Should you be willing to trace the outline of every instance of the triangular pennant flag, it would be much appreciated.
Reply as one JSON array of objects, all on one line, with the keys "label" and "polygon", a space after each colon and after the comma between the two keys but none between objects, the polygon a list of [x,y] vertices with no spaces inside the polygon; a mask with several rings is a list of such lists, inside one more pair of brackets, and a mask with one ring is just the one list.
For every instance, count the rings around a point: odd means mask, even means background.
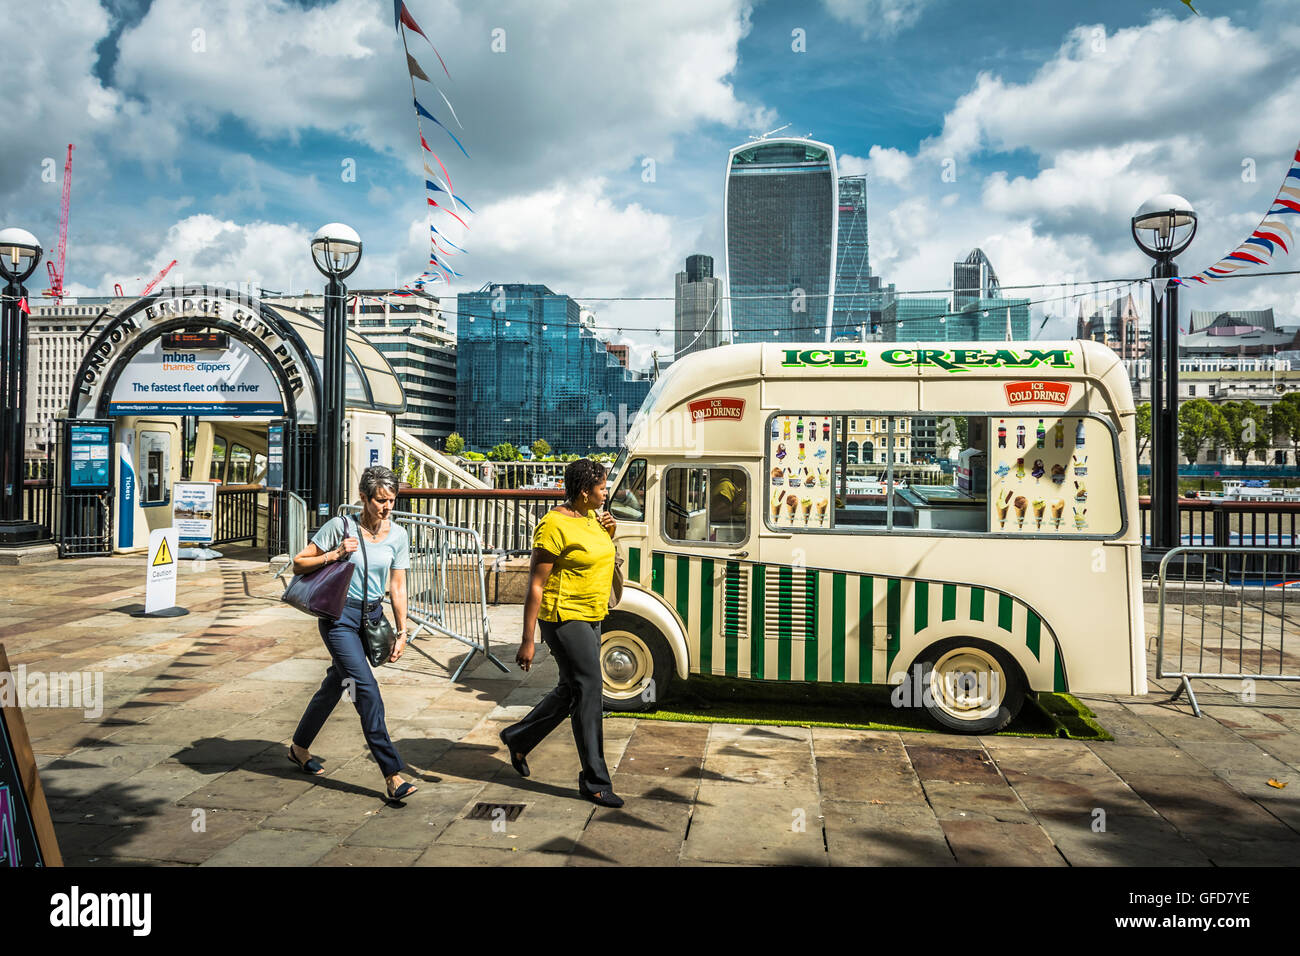
[{"label": "triangular pennant flag", "polygon": [[19,309],[24,313],[30,315],[31,311],[28,305],[26,295],[20,298],[18,305]]},{"label": "triangular pennant flag", "polygon": [[433,198],[427,198],[427,204],[441,209],[449,215],[456,219],[467,229],[470,227],[455,213],[449,209],[439,205]]},{"label": "triangular pennant flag", "polygon": [[437,90],[447,106],[458,126],[463,130],[463,125],[459,120],[452,105],[449,100],[441,90],[435,86]]},{"label": "triangular pennant flag", "polygon": [[430,113],[415,98],[414,102],[418,115],[427,118],[445,130],[468,159],[468,153],[460,142],[451,131],[434,116]]},{"label": "triangular pennant flag", "polygon": [[1154,278],[1151,280],[1156,300],[1158,304],[1162,301],[1169,282],[1169,278]]},{"label": "triangular pennant flag", "polygon": [[408,71],[412,76],[427,82],[432,82],[412,55],[407,52]]},{"label": "triangular pennant flag", "polygon": [[413,19],[406,7],[404,3],[401,3],[399,16],[400,22],[424,37],[434,51],[449,79],[450,75],[440,55],[427,36]]}]

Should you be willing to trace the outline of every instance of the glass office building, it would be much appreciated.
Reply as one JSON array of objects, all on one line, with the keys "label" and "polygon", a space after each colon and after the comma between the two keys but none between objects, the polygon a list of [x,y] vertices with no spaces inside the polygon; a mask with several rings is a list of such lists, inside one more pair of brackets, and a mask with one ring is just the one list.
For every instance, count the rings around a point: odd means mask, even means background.
[{"label": "glass office building", "polygon": [[707,255],[697,254],[687,257],[685,271],[676,274],[675,285],[674,360],[679,359],[690,353],[714,347],[719,344],[719,330],[722,324],[718,312],[720,308],[721,281],[713,276],[713,258]]},{"label": "glass office building", "polygon": [[845,176],[838,179],[838,216],[835,297],[832,313],[833,323],[833,338],[844,337],[856,338],[870,331],[872,322],[871,272],[869,258],[866,176]]},{"label": "glass office building", "polygon": [[734,148],[729,154],[724,197],[724,240],[732,342],[830,341],[830,323],[835,282],[838,202],[836,158],[832,146],[803,138],[761,140]]},{"label": "glass office building", "polygon": [[886,328],[885,340],[903,342],[985,341],[992,342],[1006,341],[1009,321],[1012,340],[1029,339],[1029,299],[985,298],[970,301],[962,310],[952,311],[948,298],[904,297],[896,300],[896,320],[891,328]]},{"label": "glass office building", "polygon": [[524,448],[540,437],[557,453],[614,452],[649,389],[649,376],[623,367],[592,328],[582,322],[577,301],[537,284],[486,284],[480,291],[458,295],[456,426],[471,450],[486,452],[503,441]]}]

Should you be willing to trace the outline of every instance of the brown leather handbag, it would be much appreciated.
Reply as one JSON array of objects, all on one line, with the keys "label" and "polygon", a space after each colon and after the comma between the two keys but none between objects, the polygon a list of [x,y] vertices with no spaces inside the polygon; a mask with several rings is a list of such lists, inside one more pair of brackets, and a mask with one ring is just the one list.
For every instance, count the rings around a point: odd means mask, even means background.
[{"label": "brown leather handbag", "polygon": [[616,607],[621,600],[624,587],[624,578],[622,570],[623,557],[616,555],[610,596],[607,607],[612,608]]},{"label": "brown leather handbag", "polygon": [[[350,560],[342,560],[327,563],[306,574],[295,574],[281,597],[282,601],[307,614],[326,620],[335,620],[342,616],[346,602],[348,589],[356,567]],[[346,516],[343,520],[343,531],[346,538],[348,526]]]}]

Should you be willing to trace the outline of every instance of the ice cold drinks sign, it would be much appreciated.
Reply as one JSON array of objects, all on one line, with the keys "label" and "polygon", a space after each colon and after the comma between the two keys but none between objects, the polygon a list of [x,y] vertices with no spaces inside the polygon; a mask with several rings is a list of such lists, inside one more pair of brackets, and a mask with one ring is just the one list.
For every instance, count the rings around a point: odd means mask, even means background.
[{"label": "ice cold drinks sign", "polygon": [[1008,404],[1012,406],[1027,404],[1038,405],[1042,404],[1067,405],[1071,386],[1067,383],[1048,381],[1023,381],[1019,382],[1007,383],[1004,386]]},{"label": "ice cold drinks sign", "polygon": [[738,420],[743,417],[745,401],[741,399],[724,397],[707,399],[690,402],[689,407],[692,423],[716,419]]}]

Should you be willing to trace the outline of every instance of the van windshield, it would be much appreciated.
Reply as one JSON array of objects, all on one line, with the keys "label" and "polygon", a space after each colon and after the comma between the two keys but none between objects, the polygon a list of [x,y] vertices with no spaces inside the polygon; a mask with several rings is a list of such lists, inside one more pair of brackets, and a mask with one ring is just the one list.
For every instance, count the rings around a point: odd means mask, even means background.
[{"label": "van windshield", "polygon": [[634,417],[628,431],[624,444],[625,449],[635,448],[641,438],[647,422],[650,412],[663,392],[667,384],[682,367],[682,363],[678,360],[659,374]]}]

